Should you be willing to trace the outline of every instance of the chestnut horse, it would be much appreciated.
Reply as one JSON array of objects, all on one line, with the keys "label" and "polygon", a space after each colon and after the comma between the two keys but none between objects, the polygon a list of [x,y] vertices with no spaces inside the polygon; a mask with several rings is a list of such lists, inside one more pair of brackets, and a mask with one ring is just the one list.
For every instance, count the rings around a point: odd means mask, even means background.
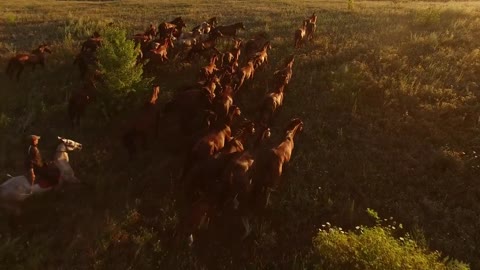
[{"label": "chestnut horse", "polygon": [[284,95],[284,91],[285,85],[281,85],[277,86],[275,90],[271,93],[267,94],[263,101],[260,111],[260,120],[263,124],[267,125],[271,124],[272,119],[274,114],[283,104]]},{"label": "chestnut horse", "polygon": [[284,67],[274,72],[274,83],[286,85],[290,82],[293,73],[294,55],[291,55],[286,58]]},{"label": "chestnut horse", "polygon": [[271,49],[271,45],[270,41],[265,42],[265,43],[260,51],[256,53],[253,59],[254,63],[254,68],[256,69],[264,64],[268,64],[268,50]]},{"label": "chestnut horse", "polygon": [[285,136],[281,143],[275,147],[261,153],[258,156],[252,181],[253,187],[253,198],[257,206],[260,201],[260,206],[265,208],[269,203],[270,190],[278,186],[283,170],[284,165],[290,161],[293,149],[294,149],[294,139],[297,133],[303,131],[303,120],[296,118],[291,120],[286,129]]},{"label": "chestnut horse", "polygon": [[298,48],[302,45],[303,45],[305,40],[307,28],[307,26],[309,22],[309,20],[304,20],[302,26],[298,29],[295,31],[294,38],[294,48]]},{"label": "chestnut horse", "polygon": [[193,28],[192,31],[193,32],[199,31],[203,34],[208,34],[212,29],[216,27],[217,23],[217,18],[215,17],[213,17],[208,20]]},{"label": "chestnut horse", "polygon": [[20,78],[20,76],[24,69],[26,65],[31,65],[34,71],[37,64],[40,64],[44,69],[45,65],[46,53],[52,53],[47,44],[43,44],[38,46],[38,48],[34,50],[30,53],[22,53],[18,54],[10,59],[7,66],[6,71],[7,77],[8,75],[10,79],[14,79],[13,78],[15,71],[17,72],[16,76],[17,82]]}]

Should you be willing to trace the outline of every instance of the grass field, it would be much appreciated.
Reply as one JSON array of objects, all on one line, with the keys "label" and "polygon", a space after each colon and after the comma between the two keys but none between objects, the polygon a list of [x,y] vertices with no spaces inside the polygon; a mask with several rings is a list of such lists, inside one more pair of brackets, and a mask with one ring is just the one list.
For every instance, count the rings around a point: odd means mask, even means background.
[{"label": "grass field", "polygon": [[[348,5],[347,1],[197,1],[187,0],[173,1],[133,0],[104,2],[82,1],[0,1],[0,67],[4,68],[8,59],[16,52],[29,51],[43,41],[51,42],[53,51],[45,70],[26,71],[20,83],[9,81],[3,72],[0,77],[0,175],[22,173],[26,134],[37,133],[44,138],[41,148],[45,156],[53,146],[55,136],[60,135],[83,143],[84,151],[71,154],[72,166],[89,187],[42,195],[27,202],[18,232],[10,232],[4,215],[0,217],[0,269],[312,269],[316,259],[312,243],[320,225],[329,222],[348,230],[373,223],[365,209],[374,209],[383,217],[391,217],[404,225],[399,234],[409,233],[418,242],[432,250],[439,250],[443,256],[464,261],[473,269],[480,269],[480,188],[478,176],[480,170],[479,105],[480,85],[480,4],[476,2],[417,2],[357,1]],[[254,222],[254,237],[245,243],[238,243],[237,223],[227,229],[219,225],[207,231],[193,249],[171,250],[167,243],[184,209],[175,186],[181,167],[182,155],[167,141],[155,143],[134,162],[128,162],[126,153],[120,144],[120,131],[124,120],[134,109],[106,122],[93,107],[89,109],[81,128],[72,131],[67,120],[66,105],[71,92],[80,86],[80,75],[72,63],[81,41],[107,22],[121,24],[131,33],[141,32],[149,24],[170,20],[181,15],[189,28],[213,16],[218,16],[220,25],[243,21],[247,29],[239,37],[247,39],[260,31],[267,31],[273,43],[268,65],[249,86],[244,111],[246,115],[253,115],[258,101],[264,95],[270,75],[286,56],[292,53],[296,55],[293,78],[286,94],[284,106],[275,121],[273,136],[278,139],[286,122],[293,117],[302,117],[306,131],[298,137],[292,158],[265,218]],[[195,71],[206,62],[187,65],[174,60],[155,78],[162,90],[161,102],[165,102],[175,89],[194,81]],[[298,50],[293,50],[293,32],[314,10],[319,17],[314,42]]]}]

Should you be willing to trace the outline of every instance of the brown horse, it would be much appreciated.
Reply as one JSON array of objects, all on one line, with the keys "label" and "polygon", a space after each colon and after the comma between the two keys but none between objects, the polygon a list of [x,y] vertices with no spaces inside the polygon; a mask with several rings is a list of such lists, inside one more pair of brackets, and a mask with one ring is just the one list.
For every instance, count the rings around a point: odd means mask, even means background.
[{"label": "brown horse", "polygon": [[94,52],[98,49],[97,48],[101,47],[102,43],[102,39],[99,33],[95,31],[92,36],[82,43],[81,52],[88,51]]},{"label": "brown horse", "polygon": [[304,20],[302,26],[298,29],[295,31],[294,38],[294,48],[299,48],[302,44],[303,46],[304,42],[306,34],[307,26],[309,22],[309,20]]},{"label": "brown horse", "polygon": [[271,45],[270,41],[265,42],[265,43],[260,51],[256,53],[253,59],[254,63],[254,68],[256,69],[263,65],[264,64],[268,64],[268,50],[271,49]]},{"label": "brown horse", "polygon": [[199,42],[198,42],[194,45],[192,47],[189,51],[186,58],[184,59],[187,61],[191,61],[195,54],[196,55],[201,55],[212,50],[217,54],[220,54],[220,52],[216,47],[217,42],[218,38],[223,37],[222,33],[218,32],[211,32],[206,40]]},{"label": "brown horse", "polygon": [[78,65],[80,73],[81,78],[85,78],[89,71],[93,69],[94,70],[96,69],[98,60],[95,53],[91,51],[83,51],[76,55],[73,63],[74,65]]},{"label": "brown horse", "polygon": [[80,120],[84,113],[86,108],[92,101],[95,98],[96,86],[93,80],[90,80],[84,84],[82,88],[74,92],[70,98],[68,104],[68,113],[72,127],[80,126]]},{"label": "brown horse", "polygon": [[235,89],[235,93],[239,91],[240,88],[243,84],[245,80],[249,80],[253,79],[254,73],[255,71],[254,60],[251,60],[247,62],[247,65],[238,70],[239,71],[235,74],[238,80],[238,84],[237,84]]},{"label": "brown horse", "polygon": [[158,127],[158,108],[157,103],[158,97],[160,90],[159,86],[154,86],[152,93],[148,102],[147,101],[135,119],[129,124],[127,129],[123,136],[123,143],[127,150],[129,154],[129,158],[132,159],[136,153],[136,140],[140,138],[145,148],[148,135],[153,133],[154,137],[157,135]]},{"label": "brown horse", "polygon": [[222,66],[223,68],[227,68],[231,71],[233,72],[238,66],[238,61],[240,57],[242,45],[243,44],[241,39],[234,39],[234,45],[232,49],[228,52],[224,53],[222,56]]},{"label": "brown horse", "polygon": [[172,36],[164,38],[163,43],[155,43],[155,48],[150,50],[146,53],[143,56],[142,62],[149,61],[146,65],[146,69],[150,71],[154,69],[154,67],[159,65],[169,60],[167,54],[168,56],[168,49],[174,47],[173,41],[175,37]]},{"label": "brown horse", "polygon": [[160,39],[167,37],[168,37],[169,33],[178,33],[175,35],[176,37],[180,36],[182,29],[187,26],[186,25],[181,17],[178,17],[173,20],[169,22],[165,22],[161,23],[158,27],[158,34]]},{"label": "brown horse", "polygon": [[230,109],[230,108],[233,104],[233,89],[230,85],[226,85],[221,94],[216,96],[213,102],[213,110],[219,118],[226,118]]},{"label": "brown horse", "polygon": [[157,28],[152,24],[150,24],[150,25],[146,30],[144,33],[145,36],[149,36],[153,37],[157,36]]},{"label": "brown horse", "polygon": [[317,17],[315,13],[316,12],[314,12],[311,17],[307,18],[308,22],[306,28],[306,35],[305,39],[310,41],[313,39],[315,31],[316,31],[316,25]]},{"label": "brown horse", "polygon": [[291,120],[287,127],[284,139],[275,147],[261,153],[259,155],[256,161],[255,171],[252,179],[254,198],[256,203],[262,203],[259,205],[263,207],[268,206],[270,190],[278,186],[283,170],[284,165],[290,161],[293,149],[294,149],[294,139],[297,133],[303,130],[303,121],[297,118]]},{"label": "brown horse", "polygon": [[263,32],[261,32],[256,34],[253,38],[247,41],[245,45],[245,54],[247,58],[248,59],[249,59],[253,58],[258,51],[261,50],[262,46],[268,41],[268,37],[267,33]]},{"label": "brown horse", "polygon": [[218,22],[216,17],[213,17],[208,20],[193,28],[192,31],[193,32],[199,31],[203,34],[208,34],[212,29],[216,27]]},{"label": "brown horse", "polygon": [[212,31],[215,32],[219,32],[224,36],[235,37],[237,33],[237,31],[241,29],[245,31],[245,27],[243,23],[242,22],[238,22],[238,23],[222,26],[224,25],[218,26]]},{"label": "brown horse", "polygon": [[210,59],[209,64],[206,66],[201,68],[199,74],[199,78],[202,79],[206,79],[214,74],[219,69],[216,67],[216,63],[218,59],[218,55],[216,54],[214,54]]},{"label": "brown horse", "polygon": [[294,55],[290,55],[290,56],[286,58],[284,66],[278,70],[277,69],[274,73],[274,80],[276,84],[280,84],[287,85],[290,81],[293,73]]},{"label": "brown horse", "polygon": [[266,95],[263,101],[262,105],[260,109],[260,120],[263,124],[267,125],[271,124],[272,119],[275,112],[282,106],[284,97],[284,91],[285,85],[279,85],[274,91]]},{"label": "brown horse", "polygon": [[46,53],[51,53],[50,47],[46,44],[38,45],[38,48],[34,50],[30,53],[22,53],[18,54],[10,59],[7,65],[6,72],[7,76],[11,79],[13,79],[14,73],[17,72],[16,77],[17,81],[19,80],[20,76],[24,69],[26,65],[31,65],[34,71],[37,64],[40,64],[44,69],[45,65]]}]

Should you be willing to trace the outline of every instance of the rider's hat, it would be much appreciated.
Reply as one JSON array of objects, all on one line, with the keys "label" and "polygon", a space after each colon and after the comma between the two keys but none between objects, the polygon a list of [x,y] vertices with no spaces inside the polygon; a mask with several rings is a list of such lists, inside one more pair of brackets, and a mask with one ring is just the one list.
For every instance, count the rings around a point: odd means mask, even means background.
[{"label": "rider's hat", "polygon": [[30,135],[29,138],[31,141],[38,140],[42,137],[35,135]]}]

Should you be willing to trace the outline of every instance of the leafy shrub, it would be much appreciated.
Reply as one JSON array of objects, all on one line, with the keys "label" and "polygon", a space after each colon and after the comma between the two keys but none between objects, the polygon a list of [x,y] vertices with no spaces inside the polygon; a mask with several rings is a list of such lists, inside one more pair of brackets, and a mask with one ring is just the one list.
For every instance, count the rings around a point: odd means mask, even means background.
[{"label": "leafy shrub", "polygon": [[123,109],[128,101],[127,96],[139,90],[145,89],[151,80],[142,78],[143,70],[141,65],[136,65],[136,62],[138,53],[135,48],[134,42],[127,39],[127,32],[123,29],[115,27],[109,27],[102,33],[103,39],[102,47],[98,49],[97,53],[99,65],[99,70],[103,77],[105,84],[100,93],[101,103],[106,111],[108,116]]},{"label": "leafy shrub", "polygon": [[442,260],[439,251],[430,252],[424,247],[420,245],[408,234],[403,237],[396,238],[394,235],[397,229],[395,225],[383,225],[378,222],[374,227],[357,226],[355,231],[351,231],[347,232],[338,227],[331,227],[329,223],[322,226],[314,240],[314,245],[319,261],[317,268],[322,269],[387,269],[391,270],[418,269],[432,270],[439,269],[460,269],[465,270],[470,268],[466,265],[454,260],[449,262]]}]

